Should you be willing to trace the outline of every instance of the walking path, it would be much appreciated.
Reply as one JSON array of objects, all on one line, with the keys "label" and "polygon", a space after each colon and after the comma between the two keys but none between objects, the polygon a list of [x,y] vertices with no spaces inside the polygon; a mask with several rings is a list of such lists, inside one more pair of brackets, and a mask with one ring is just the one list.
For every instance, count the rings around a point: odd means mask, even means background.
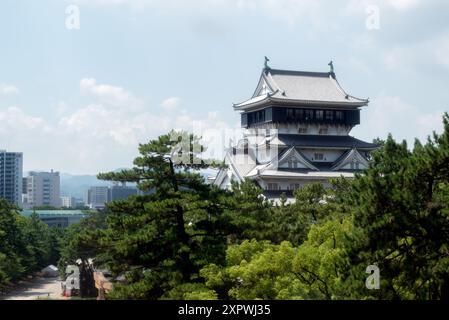
[{"label": "walking path", "polygon": [[25,282],[19,285],[13,290],[4,296],[0,296],[0,299],[9,300],[25,300],[48,299],[68,299],[61,296],[61,283],[58,278],[36,278]]}]

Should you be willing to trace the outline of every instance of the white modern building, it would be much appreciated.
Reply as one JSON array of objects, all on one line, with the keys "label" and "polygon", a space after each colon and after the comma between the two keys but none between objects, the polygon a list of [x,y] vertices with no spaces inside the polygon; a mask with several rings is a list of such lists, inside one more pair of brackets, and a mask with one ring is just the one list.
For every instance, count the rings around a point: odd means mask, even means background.
[{"label": "white modern building", "polygon": [[49,206],[57,208],[61,208],[60,189],[60,177],[59,172],[55,172],[54,173],[52,169],[51,172],[35,172],[33,171],[29,173],[28,177],[26,177],[26,193],[24,196],[24,208],[30,209],[36,207]]},{"label": "white modern building", "polygon": [[22,181],[23,173],[23,154],[15,152],[7,152],[4,150],[0,150],[0,197],[6,199],[11,203],[16,205],[22,208],[22,199],[23,179]]},{"label": "white modern building", "polygon": [[262,188],[266,197],[277,201],[283,192],[291,199],[294,190],[312,182],[319,182],[329,186],[329,179],[340,177],[353,178],[355,173],[368,167],[369,153],[376,149],[378,145],[356,139],[350,135],[352,128],[360,123],[360,114],[361,108],[368,105],[369,100],[357,98],[347,93],[338,82],[331,63],[331,72],[309,72],[271,69],[266,63],[254,93],[249,100],[234,105],[234,110],[241,113],[241,126],[245,129],[243,139],[226,151],[225,161],[229,166],[217,174],[214,184],[222,188],[230,188],[232,180],[240,182],[247,178],[252,180]]},{"label": "white modern building", "polygon": [[61,199],[61,207],[66,208],[76,208],[78,204],[76,198],[69,196],[62,196]]}]

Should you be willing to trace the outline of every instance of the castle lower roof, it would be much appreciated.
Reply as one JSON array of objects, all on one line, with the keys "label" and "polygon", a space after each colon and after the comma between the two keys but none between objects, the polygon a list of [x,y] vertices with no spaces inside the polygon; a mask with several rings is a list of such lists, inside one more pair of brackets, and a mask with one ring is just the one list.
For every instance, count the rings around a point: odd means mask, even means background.
[{"label": "castle lower roof", "polygon": [[348,135],[312,135],[290,134],[278,134],[277,138],[280,143],[287,146],[291,146],[313,148],[344,148],[353,149],[372,150],[377,149],[379,145],[372,143],[367,142],[360,140]]}]

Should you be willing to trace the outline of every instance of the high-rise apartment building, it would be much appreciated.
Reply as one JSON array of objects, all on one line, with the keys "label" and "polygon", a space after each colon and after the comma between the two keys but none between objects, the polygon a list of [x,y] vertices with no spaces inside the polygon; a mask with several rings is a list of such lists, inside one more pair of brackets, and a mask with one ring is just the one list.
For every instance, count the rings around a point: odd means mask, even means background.
[{"label": "high-rise apartment building", "polygon": [[10,203],[18,205],[20,208],[22,205],[22,190],[23,160],[23,154],[15,152],[7,152],[4,150],[0,150],[0,197],[5,199],[9,201]]}]

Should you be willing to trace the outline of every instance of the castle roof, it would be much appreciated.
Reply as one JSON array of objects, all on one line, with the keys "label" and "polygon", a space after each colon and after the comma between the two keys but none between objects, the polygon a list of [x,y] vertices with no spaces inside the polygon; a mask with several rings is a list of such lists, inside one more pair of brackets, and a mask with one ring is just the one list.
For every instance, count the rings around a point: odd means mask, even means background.
[{"label": "castle roof", "polygon": [[241,103],[233,105],[236,110],[243,110],[271,103],[291,103],[303,105],[320,105],[352,107],[360,107],[365,106],[369,103],[369,99],[363,99],[355,97],[347,93],[340,85],[334,72],[317,72],[295,71],[266,68],[263,71],[256,89],[251,99]]},{"label": "castle roof", "polygon": [[309,148],[329,148],[350,149],[354,148],[364,150],[372,150],[377,149],[379,145],[372,143],[367,142],[360,140],[348,135],[313,135],[291,134],[278,134],[270,143],[288,146],[304,147]]}]

